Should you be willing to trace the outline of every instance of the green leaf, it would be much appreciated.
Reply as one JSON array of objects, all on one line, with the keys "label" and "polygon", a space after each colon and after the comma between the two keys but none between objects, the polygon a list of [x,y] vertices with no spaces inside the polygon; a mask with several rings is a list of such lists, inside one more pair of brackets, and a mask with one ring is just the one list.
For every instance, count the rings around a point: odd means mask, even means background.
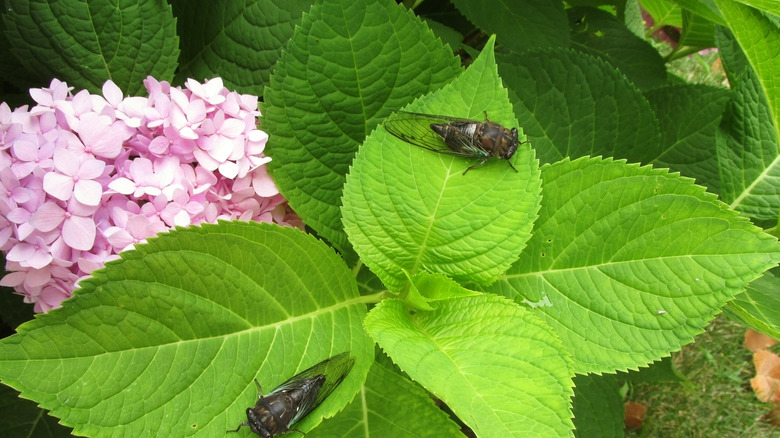
[{"label": "green leaf", "polygon": [[502,280],[486,289],[523,302],[534,303],[536,314],[552,326],[572,353],[577,373],[613,372],[646,365],[689,343],[726,303],[762,272],[780,261],[780,246],[775,238],[764,233],[688,179],[657,169],[608,160],[584,159],[566,161],[543,167],[543,205],[528,247]]},{"label": "green leaf", "polygon": [[720,175],[718,167],[716,144],[717,133],[723,112],[730,95],[727,90],[701,85],[676,85],[661,87],[648,91],[645,95],[658,119],[660,127],[662,151],[652,162],[655,167],[668,167],[689,177],[695,178],[698,184],[706,186],[710,192],[718,193],[720,189]]},{"label": "green leaf", "polygon": [[318,240],[297,230],[268,224],[225,222],[200,228],[177,229],[123,254],[121,259],[96,272],[63,306],[19,327],[18,334],[0,341],[0,379],[46,409],[81,436],[220,436],[246,419],[245,410],[256,402],[255,376],[268,391],[307,367],[347,350],[357,361],[349,376],[320,407],[295,426],[307,432],[324,416],[331,416],[350,401],[362,383],[373,358],[373,345],[361,327],[366,308],[359,296],[352,275],[334,251]]},{"label": "green leaf", "polygon": [[780,17],[780,5],[777,1],[773,0],[737,0],[738,2],[775,15]]},{"label": "green leaf", "polygon": [[466,0],[453,0],[453,4],[473,23],[488,34],[495,34],[499,44],[514,50],[520,50],[538,47],[547,47],[556,46],[565,47],[569,45],[568,25],[562,2],[543,0],[518,0],[511,2],[493,2],[489,7],[485,7],[484,3]]},{"label": "green leaf", "polygon": [[[24,302],[24,296],[14,293],[14,289],[9,287],[0,287],[0,322],[11,328],[15,328],[21,324],[32,319],[35,314],[33,310],[34,308],[32,304]],[[5,267],[5,258],[0,256],[0,262]],[[3,275],[8,274],[5,271]]]},{"label": "green leaf", "polygon": [[203,79],[218,76],[222,78],[227,88],[240,90],[260,96],[268,83],[271,69],[280,57],[282,49],[292,36],[295,26],[299,25],[304,11],[308,11],[314,0],[276,0],[237,2],[226,0],[172,0],[178,22],[179,34],[191,36],[182,40],[181,66],[177,73],[177,82],[183,82],[187,78]]},{"label": "green leaf", "polygon": [[431,274],[423,272],[414,276],[412,280],[414,288],[418,289],[425,298],[430,302],[434,302],[447,299],[479,295],[479,293],[464,288],[452,280],[440,274]]},{"label": "green leaf", "polygon": [[4,414],[0,417],[0,435],[7,437],[34,437],[38,438],[51,437],[72,437],[69,429],[58,424],[56,418],[47,415],[45,411],[38,408],[35,403],[18,397],[18,392],[4,385],[0,385],[0,408]]},{"label": "green leaf", "polygon": [[560,342],[548,327],[527,311],[501,297],[490,295],[443,300],[433,312],[408,312],[400,300],[385,300],[371,310],[365,321],[365,327],[377,342],[404,372],[447,404],[458,417],[474,430],[477,436],[492,437],[528,436],[541,437],[570,437],[572,425],[569,411],[572,392],[570,361]]},{"label": "green leaf", "polygon": [[[780,54],[780,28],[777,22],[772,20],[757,10],[732,1],[715,0],[722,13],[727,24],[746,56],[756,74],[763,93],[766,97],[775,130],[775,139],[780,138]],[[775,3],[774,10],[779,9]]]},{"label": "green leaf", "polygon": [[305,436],[313,438],[341,437],[345,438],[392,437],[442,438],[463,437],[457,425],[439,408],[422,388],[396,372],[375,362],[370,369],[362,391],[345,409],[333,418],[327,421]]},{"label": "green leaf", "polygon": [[720,13],[720,12],[714,4],[712,0],[673,0],[681,7],[706,19],[720,25],[726,25]]},{"label": "green leaf", "polygon": [[[441,273],[458,280],[488,284],[496,280],[517,258],[527,239],[538,209],[540,185],[538,164],[530,147],[520,146],[512,159],[516,172],[500,160],[494,160],[463,175],[464,171],[476,161],[432,152],[402,141],[380,128],[368,138],[356,157],[346,183],[343,202],[344,227],[357,253],[390,290],[401,290],[407,282],[407,276],[423,271]],[[487,113],[490,120],[509,126],[517,126],[506,93],[496,72],[491,41],[468,70],[441,90],[426,96],[408,107],[407,111],[479,119]]]},{"label": "green leaf", "polygon": [[718,52],[723,63],[724,70],[728,77],[731,87],[733,88],[740,82],[740,77],[745,69],[750,67],[747,58],[731,32],[726,27],[718,26],[715,33]]},{"label": "green leaf", "polygon": [[750,283],[745,292],[737,295],[734,301],[730,303],[726,309],[728,314],[733,317],[756,330],[776,339],[780,339],[780,310],[777,305],[777,296],[780,289],[780,279],[768,272],[762,276]]},{"label": "green leaf", "polygon": [[618,372],[617,376],[620,381],[635,382],[650,382],[654,383],[669,382],[680,382],[689,386],[688,380],[676,368],[671,356],[667,356],[658,361],[654,362],[646,367],[641,367],[637,370],[631,370],[627,372]]},{"label": "green leaf", "polygon": [[645,90],[664,84],[667,79],[665,63],[657,51],[646,41],[636,36],[629,30],[615,17],[603,11],[592,8],[573,8],[568,10],[569,21],[572,28],[572,47],[576,49],[600,58],[612,65],[623,73],[640,89]]},{"label": "green leaf", "polygon": [[657,29],[663,26],[667,26],[682,27],[682,14],[679,6],[668,0],[639,0],[643,8],[650,14],[654,21],[653,28]]},{"label": "green leaf", "polygon": [[720,128],[723,141],[718,143],[717,154],[721,180],[721,198],[733,209],[760,220],[776,220],[780,209],[780,147],[772,121],[772,116],[755,74],[749,67],[743,73],[732,91],[732,99],[728,102]]},{"label": "green leaf", "polygon": [[600,59],[582,53],[564,49],[541,50],[498,55],[500,73],[510,91],[510,96],[520,124],[543,163],[555,162],[566,157],[575,158],[586,155],[601,155],[628,159],[634,162],[648,163],[662,153],[657,119],[647,101],[635,86],[613,67]]},{"label": "green leaf", "polygon": [[715,46],[715,23],[688,11],[683,11],[683,26],[679,42],[679,46],[689,46],[688,52],[692,52],[697,51]]},{"label": "green leaf", "polygon": [[306,223],[343,252],[348,252],[350,248],[343,230],[339,208],[345,176],[359,146],[367,135],[389,113],[422,94],[442,86],[460,71],[458,61],[452,54],[417,17],[392,1],[341,0],[316,4],[304,18],[274,69],[270,86],[266,87],[261,126],[271,136],[265,152],[274,159],[268,164],[271,175],[290,204]]},{"label": "green leaf", "polygon": [[575,376],[574,383],[573,413],[575,428],[575,437],[587,438],[592,437],[606,438],[611,437],[624,438],[624,407],[622,398],[620,394],[617,380],[614,375],[600,375],[588,374]]},{"label": "green leaf", "polygon": [[176,24],[169,5],[159,0],[144,0],[120,3],[108,0],[72,0],[48,1],[8,0],[3,18],[7,27],[7,35],[16,57],[31,71],[43,71],[46,75],[57,78],[76,88],[98,92],[106,80],[111,79],[127,95],[146,93],[142,82],[149,74],[160,80],[171,80],[177,65],[179,39],[176,33]]}]

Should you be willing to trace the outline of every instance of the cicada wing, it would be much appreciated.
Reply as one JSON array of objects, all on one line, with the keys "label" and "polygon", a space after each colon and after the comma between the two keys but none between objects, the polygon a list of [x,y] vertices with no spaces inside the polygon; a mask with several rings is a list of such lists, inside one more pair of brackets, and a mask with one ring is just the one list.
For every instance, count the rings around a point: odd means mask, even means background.
[{"label": "cicada wing", "polygon": [[432,119],[428,116],[423,114],[409,113],[400,113],[396,117],[385,121],[383,125],[388,132],[394,136],[410,144],[426,149],[437,152],[445,151],[449,149],[441,137],[432,130],[431,123],[441,123],[440,119]]},{"label": "cicada wing", "polygon": [[331,394],[346,377],[354,364],[354,360],[347,351],[325,360],[297,374],[273,390],[269,395],[284,390],[305,388],[306,390],[298,406],[298,411],[289,423],[288,427],[299,421],[316,408]]},{"label": "cicada wing", "polygon": [[[482,158],[487,156],[487,152],[474,143],[473,138],[462,132],[460,128],[466,125],[480,123],[473,120],[446,116],[417,113],[400,112],[395,117],[385,121],[383,125],[388,132],[398,138],[413,145],[442,154],[470,158]],[[435,131],[433,126],[449,127],[446,139]]]}]

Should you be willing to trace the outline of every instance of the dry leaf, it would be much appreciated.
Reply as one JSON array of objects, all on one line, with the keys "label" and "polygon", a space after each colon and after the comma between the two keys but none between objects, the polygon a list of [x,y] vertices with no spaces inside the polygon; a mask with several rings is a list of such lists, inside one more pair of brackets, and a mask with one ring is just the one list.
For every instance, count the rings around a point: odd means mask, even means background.
[{"label": "dry leaf", "polygon": [[770,402],[776,404],[780,404],[780,356],[766,350],[761,350],[753,354],[753,359],[756,370],[756,377],[751,380],[751,385],[758,398],[763,402]]},{"label": "dry leaf", "polygon": [[638,403],[632,402],[626,402],[625,405],[625,414],[624,421],[626,426],[632,429],[638,429],[642,427],[644,417],[646,413],[647,409],[644,405]]},{"label": "dry leaf", "polygon": [[762,333],[749,329],[745,332],[744,346],[753,352],[768,348],[773,345],[778,341]]}]

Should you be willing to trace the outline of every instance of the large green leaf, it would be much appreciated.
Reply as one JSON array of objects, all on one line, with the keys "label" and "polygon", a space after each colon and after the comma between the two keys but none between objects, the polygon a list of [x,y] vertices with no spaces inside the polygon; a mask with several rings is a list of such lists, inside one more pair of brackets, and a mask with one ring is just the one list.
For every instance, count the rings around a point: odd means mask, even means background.
[{"label": "large green leaf", "polygon": [[38,408],[34,402],[18,398],[19,393],[8,386],[0,385],[0,408],[4,414],[0,418],[0,435],[7,437],[63,438],[72,437],[71,430],[57,423],[57,419],[49,415],[44,411]]},{"label": "large green leaf", "polygon": [[385,300],[371,310],[365,321],[366,329],[401,369],[448,405],[456,415],[481,437],[567,437],[571,435],[570,398],[572,394],[571,365],[568,355],[558,339],[545,324],[529,312],[502,297],[486,295],[438,301],[439,307],[431,312],[407,311],[400,300]]},{"label": "large green leaf", "polygon": [[333,418],[326,421],[306,436],[312,438],[320,437],[325,438],[333,437],[352,438],[387,437],[446,438],[463,437],[457,425],[434,402],[428,393],[405,377],[375,361],[370,370],[364,386],[358,396],[341,412]]},{"label": "large green leaf", "polygon": [[664,356],[690,342],[726,303],[762,272],[780,261],[780,246],[775,238],[764,233],[688,179],[657,169],[597,158],[573,160],[543,167],[543,202],[532,238],[520,259],[499,282],[487,289],[533,306],[536,313],[554,328],[573,355],[577,372],[610,372],[643,366]]},{"label": "large green leaf", "polygon": [[567,30],[567,21],[562,2],[543,0],[515,0],[511,2],[492,2],[488,8],[483,2],[464,0],[453,0],[453,4],[473,23],[488,34],[496,34],[498,43],[506,47],[517,50],[528,49],[537,47],[567,47],[569,43],[569,36]]},{"label": "large green leaf", "polygon": [[612,66],[602,60],[583,53],[564,49],[549,49],[497,55],[501,75],[510,91],[510,96],[520,125],[531,140],[541,162],[550,163],[565,158],[576,158],[586,155],[600,155],[628,159],[633,162],[649,163],[662,153],[658,123],[649,104],[636,87]]},{"label": "large green leaf", "polygon": [[675,0],[673,1],[683,8],[704,18],[717,24],[726,25],[720,13],[720,12],[714,4],[712,0]]},{"label": "large green leaf", "polygon": [[342,351],[350,351],[357,361],[349,376],[322,406],[295,426],[305,432],[349,402],[359,389],[373,359],[373,345],[360,326],[366,309],[360,298],[352,275],[332,249],[298,230],[266,224],[225,222],[216,225],[178,230],[149,241],[94,274],[63,306],[19,327],[17,334],[0,341],[0,379],[72,427],[76,433],[91,436],[222,436],[246,419],[245,409],[255,403],[257,394],[253,378],[257,377],[266,392],[307,367]]},{"label": "large green leaf", "polygon": [[751,327],[776,339],[780,339],[780,309],[777,305],[780,288],[780,279],[768,271],[761,277],[750,283],[745,292],[738,295],[732,303],[731,301],[726,309],[729,314]]},{"label": "large green leaf", "polygon": [[594,437],[607,438],[611,437],[624,438],[624,409],[623,402],[615,375],[607,374],[602,375],[589,374],[575,376],[574,380],[575,388],[575,394],[573,400],[573,412],[575,427],[575,438],[587,438]]},{"label": "large green leaf", "polygon": [[646,90],[664,84],[667,78],[665,65],[659,53],[646,41],[634,35],[625,25],[612,15],[599,9],[578,7],[567,10],[571,29],[572,47],[576,49],[600,58],[612,65],[628,77],[639,89]]},{"label": "large green leaf", "polygon": [[776,16],[780,16],[780,4],[775,0],[736,0],[739,2],[753,7],[772,14]]},{"label": "large green leaf", "polygon": [[175,22],[169,4],[158,0],[145,0],[120,2],[108,0],[71,0],[49,1],[7,0],[4,18],[7,29],[7,36],[12,46],[12,52],[31,71],[42,71],[75,87],[98,92],[106,80],[112,79],[125,94],[138,94],[145,91],[142,81],[150,74],[159,80],[172,80],[179,53]]},{"label": "large green leaf", "polygon": [[758,220],[777,220],[780,209],[780,146],[772,120],[772,115],[755,73],[750,68],[746,68],[733,89],[732,98],[727,104],[720,127],[722,138],[718,144],[717,155],[721,181],[721,197],[732,208]]},{"label": "large green leaf", "polygon": [[172,4],[178,21],[179,34],[191,36],[181,40],[180,68],[177,72],[177,79],[181,82],[188,77],[200,80],[217,76],[222,78],[227,88],[250,92],[255,95],[262,95],[264,87],[268,84],[271,69],[280,57],[282,49],[293,34],[294,27],[300,23],[304,11],[309,9],[314,0],[254,0],[238,2],[229,0],[173,0]]},{"label": "large green leaf", "polygon": [[660,126],[662,152],[651,161],[655,167],[668,167],[675,171],[679,171],[682,175],[695,178],[698,184],[704,185],[710,192],[718,193],[720,189],[720,173],[718,167],[716,144],[717,133],[723,112],[730,95],[728,90],[700,85],[675,85],[661,87],[648,91],[645,95],[654,111]]},{"label": "large green leaf", "polygon": [[345,176],[359,146],[367,135],[388,114],[420,95],[440,87],[460,71],[458,62],[450,50],[439,41],[421,20],[392,1],[341,0],[317,3],[303,19],[272,73],[270,86],[266,88],[261,127],[271,135],[265,152],[274,159],[268,166],[281,191],[304,222],[343,251],[348,251],[349,245],[343,231],[339,209]]},{"label": "large green leaf", "polygon": [[[728,26],[744,52],[757,77],[767,101],[775,130],[776,138],[780,138],[780,26],[777,21],[771,19],[759,11],[750,7],[742,5],[731,0],[715,0]],[[775,5],[773,9],[777,12],[778,7],[775,1]],[[757,0],[756,3],[763,3]]]},{"label": "large green leaf", "polygon": [[[399,290],[407,283],[407,276],[423,271],[442,273],[459,280],[468,280],[486,284],[493,282],[515,261],[528,238],[539,204],[540,183],[538,166],[532,148],[521,145],[511,160],[518,172],[498,159],[463,174],[476,160],[434,153],[401,141],[382,128],[372,133],[359,152],[348,176],[344,192],[344,227],[357,253],[390,290]],[[426,96],[407,107],[408,111],[463,117],[480,120],[487,114],[490,119],[508,126],[517,126],[506,94],[497,75],[491,42],[468,70],[441,90]]]},{"label": "large green leaf", "polygon": [[682,14],[679,6],[669,0],[640,0],[642,7],[650,14],[654,21],[653,26],[656,29],[666,25],[678,27],[682,27]]},{"label": "large green leaf", "polygon": [[706,19],[689,11],[683,10],[683,26],[679,42],[679,46],[688,46],[684,53],[691,53],[715,46],[715,23]]}]

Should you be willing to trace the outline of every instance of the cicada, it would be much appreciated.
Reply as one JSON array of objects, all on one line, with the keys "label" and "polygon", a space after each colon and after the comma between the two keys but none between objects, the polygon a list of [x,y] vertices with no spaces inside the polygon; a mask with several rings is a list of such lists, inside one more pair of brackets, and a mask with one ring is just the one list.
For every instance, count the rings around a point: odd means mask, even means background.
[{"label": "cicada", "polygon": [[498,123],[491,122],[485,112],[485,121],[481,122],[469,119],[452,117],[447,116],[405,112],[401,111],[397,116],[384,122],[384,127],[389,133],[406,142],[419,147],[443,154],[480,160],[470,166],[464,171],[464,175],[470,170],[483,164],[490,158],[497,158],[506,160],[511,168],[517,172],[510,160],[515,153],[519,145],[527,142],[519,143],[517,127],[509,129]]},{"label": "cicada", "polygon": [[262,395],[260,384],[255,380],[258,387],[258,400],[254,407],[246,408],[247,421],[243,422],[235,429],[227,432],[237,432],[242,427],[247,426],[256,434],[265,438],[272,438],[276,435],[298,430],[290,428],[305,417],[325,400],[345,378],[354,364],[354,360],[348,353],[344,352],[323,361],[297,374],[266,395]]}]

